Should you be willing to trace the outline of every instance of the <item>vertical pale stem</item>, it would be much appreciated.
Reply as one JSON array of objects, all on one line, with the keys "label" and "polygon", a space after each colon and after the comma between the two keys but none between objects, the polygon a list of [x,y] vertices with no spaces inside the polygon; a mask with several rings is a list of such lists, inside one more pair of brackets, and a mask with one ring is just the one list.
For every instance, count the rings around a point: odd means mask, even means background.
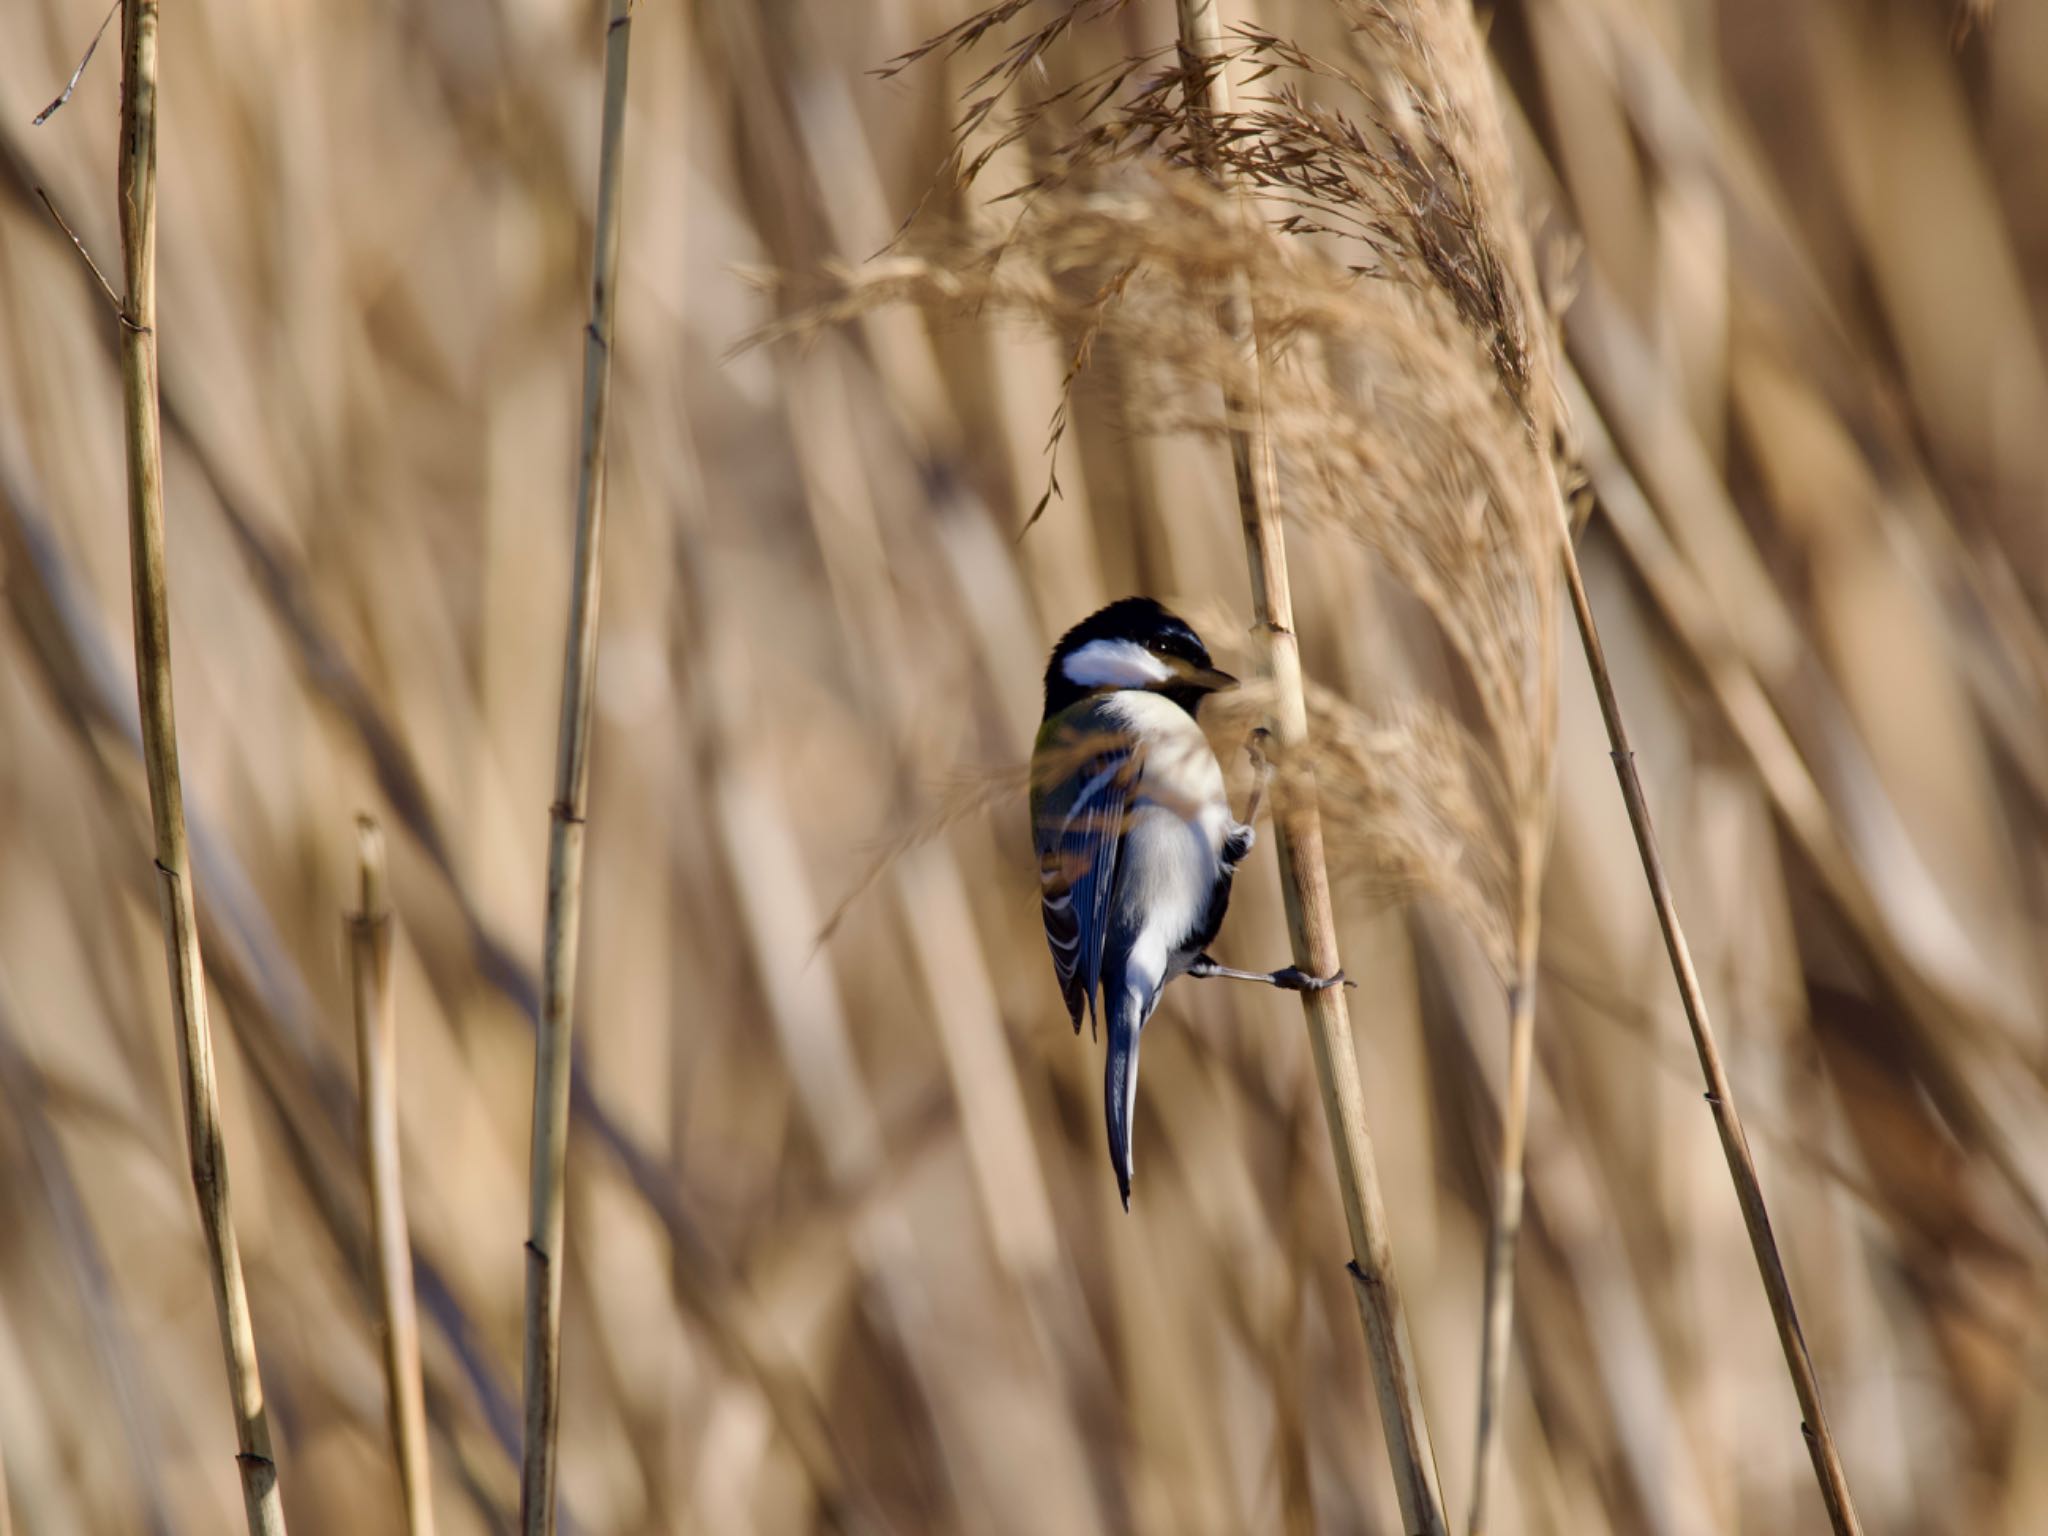
[{"label": "vertical pale stem", "polygon": [[[1525,821],[1518,846],[1519,898],[1515,936],[1515,969],[1509,997],[1509,1050],[1497,1171],[1496,1208],[1490,1226],[1483,1298],[1479,1398],[1473,1450],[1474,1473],[1467,1525],[1468,1536],[1483,1536],[1491,1516],[1491,1493],[1502,1455],[1504,1399],[1512,1340],[1517,1251],[1526,1193],[1525,1160],[1534,1048],[1542,878],[1549,805],[1550,750],[1543,749],[1543,817]],[[1547,743],[1555,732],[1555,663],[1550,648],[1555,612],[1552,599],[1542,604],[1543,696],[1541,731]],[[1554,466],[1547,453],[1543,457],[1544,475],[1566,559],[1570,559],[1569,526]],[[1547,554],[1534,578],[1547,579]]]},{"label": "vertical pale stem", "polygon": [[610,0],[607,15],[606,57],[589,322],[586,328],[573,579],[562,682],[555,795],[550,814],[541,1019],[537,1042],[533,1110],[524,1354],[525,1432],[521,1494],[521,1526],[524,1536],[549,1536],[555,1530],[566,1146],[570,1103],[574,979],[580,922],[592,700],[596,666],[606,449],[619,244],[623,125],[633,0]]},{"label": "vertical pale stem", "polygon": [[398,1465],[408,1536],[433,1536],[434,1526],[415,1296],[412,1281],[411,1252],[401,1177],[396,1066],[396,1012],[391,980],[392,918],[386,900],[383,836],[373,819],[358,818],[360,907],[347,921],[359,1078],[360,1133],[370,1211],[391,1435]]},{"label": "vertical pale stem", "polygon": [[[1394,1275],[1389,1231],[1365,1109],[1344,987],[1302,993],[1312,1052],[1353,1254],[1351,1272],[1370,1358],[1405,1531],[1422,1536],[1441,1536],[1446,1529],[1434,1457],[1403,1307]],[[1271,452],[1262,425],[1262,405],[1225,395],[1231,450],[1254,606],[1274,693],[1273,750],[1284,769],[1274,789],[1276,840],[1294,963],[1315,975],[1333,975],[1340,964],[1316,789],[1306,763],[1307,713]],[[1214,0],[1178,0],[1181,46],[1190,61],[1213,60],[1221,49]],[[1222,324],[1263,374],[1250,301],[1241,284],[1223,305]],[[1202,141],[1210,115],[1230,110],[1230,87],[1221,67],[1210,68],[1206,98],[1187,102],[1194,138]]]},{"label": "vertical pale stem", "polygon": [[239,1469],[249,1530],[262,1536],[282,1536],[285,1525],[240,1257],[233,1224],[183,805],[173,703],[158,384],[155,277],[158,13],[157,0],[129,0],[123,9],[123,59],[117,182],[126,292],[120,320],[122,376],[136,662],[142,740],[152,815],[159,898],[177,1042],[190,1168],[206,1242],[236,1428]]},{"label": "vertical pale stem", "polygon": [[1474,1477],[1467,1529],[1471,1536],[1482,1536],[1490,1519],[1491,1485],[1498,1472],[1502,1441],[1502,1412],[1512,1332],[1516,1254],[1525,1196],[1524,1166],[1534,1038],[1536,977],[1536,922],[1526,901],[1518,944],[1516,976],[1510,996],[1509,1054],[1497,1177],[1496,1208],[1489,1235],[1483,1309],[1480,1390],[1474,1453]]}]

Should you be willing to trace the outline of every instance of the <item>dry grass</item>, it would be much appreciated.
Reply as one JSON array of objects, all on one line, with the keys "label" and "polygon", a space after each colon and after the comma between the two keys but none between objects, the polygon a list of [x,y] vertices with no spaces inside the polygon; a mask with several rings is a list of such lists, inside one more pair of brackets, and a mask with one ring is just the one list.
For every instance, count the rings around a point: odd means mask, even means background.
[{"label": "dry grass", "polygon": [[[1643,893],[1592,697],[1574,663],[1558,666],[1554,804],[1538,816],[1541,666],[1563,630],[1519,542],[1566,391],[1600,504],[1580,550],[1749,1137],[1867,1531],[2033,1532],[2048,1523],[2048,1394],[2040,1373],[2048,229],[2034,193],[2048,33],[2011,5],[1951,47],[1947,16],[1919,2],[1676,12],[1534,1],[1500,9],[1486,59],[1360,32],[1337,7],[1233,4],[1239,111],[1267,113],[1259,139],[1300,153],[1244,167],[1273,213],[1362,199],[1353,221],[1264,233],[1222,215],[1211,195],[1135,164],[1145,100],[1169,123],[1183,88],[1164,2],[1089,7],[1014,58],[1020,95],[980,113],[957,171],[989,151],[976,192],[935,181],[969,86],[1056,10],[1033,4],[967,51],[866,74],[963,17],[923,4],[706,5],[637,16],[596,703],[560,1397],[564,1529],[1395,1529],[1306,1044],[1293,1002],[1190,985],[1170,992],[1146,1056],[1147,1182],[1129,1219],[1100,1165],[1098,1059],[1062,1021],[1047,972],[1016,774],[1049,637],[1105,597],[1136,588],[1180,605],[1218,646],[1250,654],[1219,381],[1240,366],[1205,324],[1223,274],[1249,269],[1274,362],[1266,415],[1291,513],[1292,580],[1351,1002],[1420,1382],[1453,1515],[1471,1502],[1479,1323],[1508,1087],[1501,988],[1541,864],[1525,1208],[1494,1532],[1825,1531],[1797,1415]],[[164,32],[161,327],[170,586],[184,780],[217,1034],[223,1128],[285,1499],[298,1535],[399,1526],[335,911],[355,885],[354,812],[391,828],[392,983],[404,1006],[400,1117],[439,1530],[504,1529],[516,1507],[531,1035],[573,485],[603,16],[449,6],[232,17],[201,4]],[[33,191],[114,271],[117,70],[110,48],[43,125],[97,15],[33,3],[0,50],[0,1457],[17,1530],[218,1530],[240,1499],[201,1235],[185,1183],[150,832],[127,666],[118,338],[104,297]],[[1221,957],[1276,964],[1288,944],[1274,866],[1262,848],[1239,890]],[[729,357],[740,340],[833,296],[809,273],[861,274],[849,323]],[[1418,200],[1397,143],[1465,165],[1478,218]],[[1493,128],[1446,111],[1476,70],[1498,78],[1511,166],[1488,155]],[[1528,191],[1539,239],[1472,244]],[[1265,701],[1212,723],[1241,795],[1242,731]],[[1056,499],[1044,439],[1064,393]],[[1564,303],[1560,349],[1527,304]]]}]

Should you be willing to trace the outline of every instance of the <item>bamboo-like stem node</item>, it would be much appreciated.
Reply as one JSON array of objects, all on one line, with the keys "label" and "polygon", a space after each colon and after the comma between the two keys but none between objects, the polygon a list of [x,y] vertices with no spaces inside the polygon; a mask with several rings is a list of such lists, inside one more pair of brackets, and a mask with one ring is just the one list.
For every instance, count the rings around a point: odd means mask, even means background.
[{"label": "bamboo-like stem node", "polygon": [[155,336],[159,17],[158,0],[127,0],[122,7],[122,61],[117,188],[125,286],[120,351],[135,655],[141,743],[150,803],[158,893],[177,1051],[189,1168],[205,1243],[235,1427],[245,1518],[252,1536],[284,1536],[285,1524],[248,1299],[232,1214],[219,1098],[181,784],[173,691],[158,365]]},{"label": "bamboo-like stem node", "polygon": [[624,126],[632,0],[609,0],[589,312],[586,328],[575,516],[575,549],[560,699],[554,796],[550,808],[541,1018],[536,1043],[532,1120],[523,1374],[525,1417],[521,1480],[522,1536],[552,1536],[556,1526],[562,1284],[567,1148],[573,1066],[572,1039],[597,645],[613,324],[618,279]]}]

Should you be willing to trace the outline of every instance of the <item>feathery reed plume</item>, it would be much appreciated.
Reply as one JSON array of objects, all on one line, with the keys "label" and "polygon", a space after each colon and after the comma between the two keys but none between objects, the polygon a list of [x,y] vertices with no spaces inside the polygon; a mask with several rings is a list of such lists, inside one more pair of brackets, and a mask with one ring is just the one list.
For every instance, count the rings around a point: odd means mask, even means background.
[{"label": "feathery reed plume", "polygon": [[360,1136],[369,1203],[389,1418],[409,1536],[434,1536],[428,1444],[409,1236],[402,1184],[397,1091],[396,1009],[391,980],[393,918],[387,901],[384,838],[376,821],[366,815],[358,817],[359,907],[346,918],[359,1077]]},{"label": "feathery reed plume", "polygon": [[610,0],[607,11],[602,120],[589,313],[585,336],[574,565],[561,690],[555,794],[550,810],[542,1005],[535,1060],[524,1344],[525,1438],[521,1482],[521,1527],[526,1536],[550,1536],[555,1528],[566,1158],[572,1071],[572,1026],[597,644],[608,419],[619,247],[623,131],[633,0]]},{"label": "feathery reed plume", "polygon": [[118,195],[126,295],[119,322],[136,665],[143,751],[153,823],[158,890],[177,1042],[190,1168],[206,1242],[236,1428],[239,1470],[248,1528],[259,1536],[283,1536],[285,1524],[249,1307],[233,1221],[180,775],[172,681],[160,419],[158,413],[155,267],[159,9],[156,0],[130,0],[123,8]]}]

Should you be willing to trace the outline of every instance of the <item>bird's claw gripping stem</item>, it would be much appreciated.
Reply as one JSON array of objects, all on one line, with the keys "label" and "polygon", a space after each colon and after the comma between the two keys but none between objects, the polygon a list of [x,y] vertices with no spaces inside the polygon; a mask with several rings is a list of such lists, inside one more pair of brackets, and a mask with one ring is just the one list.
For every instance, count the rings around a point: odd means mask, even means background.
[{"label": "bird's claw gripping stem", "polygon": [[1322,991],[1339,984],[1355,989],[1357,984],[1349,979],[1341,969],[1328,977],[1312,977],[1297,967],[1291,966],[1272,973],[1270,979],[1272,984],[1283,989],[1305,993]]}]

